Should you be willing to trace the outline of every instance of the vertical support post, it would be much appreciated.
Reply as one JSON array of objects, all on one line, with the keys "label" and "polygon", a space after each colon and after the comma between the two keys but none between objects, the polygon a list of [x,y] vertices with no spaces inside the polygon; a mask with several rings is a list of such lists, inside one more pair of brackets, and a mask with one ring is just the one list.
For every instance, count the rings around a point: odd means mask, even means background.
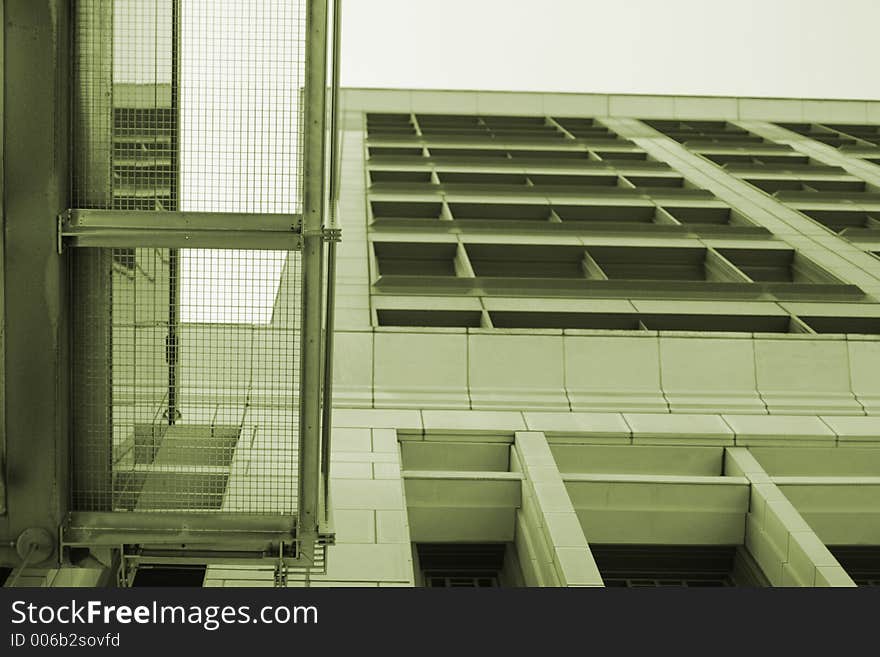
[{"label": "vertical support post", "polygon": [[[5,156],[4,148],[5,140],[0,137],[0,515],[5,515],[7,511],[6,496],[6,453],[6,420],[5,413],[6,395],[5,384],[6,380],[5,371],[6,334],[5,297],[4,293],[5,281],[5,249],[4,242],[6,225],[5,218],[5,205],[2,201],[5,197],[5,172],[4,168]],[[0,20],[3,26],[0,30],[0,90],[5,89],[5,60],[4,56],[5,42],[5,27],[6,23],[5,0],[0,0]],[[0,127],[5,126],[5,93],[0,93]]]},{"label": "vertical support post", "polygon": [[321,377],[322,373],[322,270],[324,245],[322,231],[326,206],[325,194],[326,138],[327,0],[307,0],[304,123],[302,284],[300,436],[299,456],[298,535],[303,556],[308,559],[312,557],[319,524],[320,468]]},{"label": "vertical support post", "polygon": [[[107,511],[112,509],[112,290],[112,253],[105,249],[77,249],[71,256],[71,295],[75,317],[72,326],[73,366],[78,380],[91,382],[87,396],[84,386],[75,385],[71,396],[73,421],[72,450],[72,502],[74,508],[96,511]],[[72,4],[74,11],[73,75],[76,82],[73,99],[76,133],[74,159],[75,167],[73,195],[78,206],[90,208],[111,208],[112,204],[113,80],[113,0],[81,0]]]},{"label": "vertical support post", "polygon": [[[11,565],[20,565],[21,559],[9,545],[28,527],[44,528],[55,542],[58,524],[66,510],[67,473],[68,405],[66,397],[68,348],[64,284],[66,278],[63,258],[57,252],[57,216],[67,206],[69,152],[68,3],[64,0],[34,0],[3,4],[3,96],[16,101],[7,105],[3,116],[4,166],[3,176],[4,202],[3,296],[5,301],[4,372],[16,384],[5,389],[6,472],[16,475],[6,482],[6,514],[0,517],[0,559]],[[46,562],[57,560],[57,550]]]},{"label": "vertical support post", "polygon": [[742,447],[726,448],[724,465],[725,475],[745,476],[750,481],[750,506],[746,521],[746,547],[773,586],[834,586],[851,587],[855,585],[850,577],[748,449]]},{"label": "vertical support post", "polygon": [[[511,469],[519,469],[523,475],[523,509],[518,513],[517,532],[524,531],[530,535],[524,542],[536,548],[534,568],[547,586],[577,586],[600,587],[604,585],[553,455],[542,432],[516,432]],[[519,554],[520,562],[526,569],[529,555]],[[541,576],[540,572],[547,573],[548,577]]]},{"label": "vertical support post", "polygon": [[[179,414],[177,407],[177,366],[179,358],[179,292],[180,288],[179,269],[180,249],[169,249],[169,302],[167,363],[168,371],[168,403],[166,411],[168,424],[174,425]],[[170,210],[179,210],[180,151],[179,134],[180,116],[179,93],[180,39],[180,7],[179,0],[172,0],[171,11],[172,46],[171,69],[171,119],[174,123],[171,132],[171,160],[172,178],[170,182],[171,200]]]}]

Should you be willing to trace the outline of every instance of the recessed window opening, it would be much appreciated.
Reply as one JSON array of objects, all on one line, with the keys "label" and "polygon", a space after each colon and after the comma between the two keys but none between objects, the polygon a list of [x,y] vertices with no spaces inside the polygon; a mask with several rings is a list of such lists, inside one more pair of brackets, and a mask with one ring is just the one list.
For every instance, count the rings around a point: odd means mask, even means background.
[{"label": "recessed window opening", "polygon": [[389,275],[424,276],[447,276],[452,277],[456,276],[455,261],[457,249],[457,243],[432,243],[374,242],[374,249],[378,266],[378,273],[383,276]]},{"label": "recessed window opening", "polygon": [[581,279],[585,278],[584,261],[584,248],[576,246],[518,245],[502,244],[467,244],[466,248],[475,276],[496,277],[549,278],[570,278]]},{"label": "recessed window opening", "polygon": [[131,587],[202,587],[204,582],[206,570],[206,565],[172,566],[143,564],[138,567]]}]

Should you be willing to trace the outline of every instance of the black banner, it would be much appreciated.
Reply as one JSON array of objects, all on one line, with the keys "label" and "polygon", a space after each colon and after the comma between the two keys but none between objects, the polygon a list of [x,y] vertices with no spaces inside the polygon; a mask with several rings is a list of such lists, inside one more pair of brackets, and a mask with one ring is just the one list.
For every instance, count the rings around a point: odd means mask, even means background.
[{"label": "black banner", "polygon": [[871,646],[880,594],[877,590],[733,589],[505,589],[429,590],[421,589],[1,589],[2,623],[1,654],[12,655],[38,650],[89,649],[145,654],[193,648],[245,654],[260,651],[338,650],[354,646],[368,654],[407,653],[428,648],[470,653],[480,650],[578,648],[590,650],[600,647],[622,654],[638,651],[704,652],[725,646],[762,651],[770,647],[828,649],[838,652]]}]

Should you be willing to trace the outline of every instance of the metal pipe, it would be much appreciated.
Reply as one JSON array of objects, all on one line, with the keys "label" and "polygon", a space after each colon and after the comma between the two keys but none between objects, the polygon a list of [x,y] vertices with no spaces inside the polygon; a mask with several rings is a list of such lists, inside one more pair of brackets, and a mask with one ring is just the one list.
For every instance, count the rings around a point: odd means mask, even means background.
[{"label": "metal pipe", "polygon": [[333,363],[333,338],[335,323],[335,275],[336,241],[330,241],[327,248],[327,273],[326,306],[323,397],[322,416],[322,472],[324,491],[324,520],[328,520],[329,508],[329,492],[331,445]]},{"label": "metal pipe", "polygon": [[[174,425],[179,415],[177,407],[177,368],[179,356],[178,310],[179,304],[179,271],[180,249],[169,249],[168,329],[167,342],[168,390],[167,421],[169,425]],[[179,130],[180,118],[179,98],[180,22],[179,0],[173,0],[171,7],[172,50],[171,57],[171,115],[174,122],[171,132],[172,145],[171,152],[173,176],[170,182],[172,210],[179,210],[180,150]],[[158,87],[158,71],[156,78]],[[158,110],[158,100],[155,104]]]},{"label": "metal pipe", "polygon": [[319,524],[320,470],[321,375],[322,363],[322,284],[323,220],[325,209],[326,92],[328,0],[308,0],[306,20],[307,43],[306,48],[305,106],[304,134],[305,144],[303,168],[303,214],[301,354],[300,439],[299,459],[300,469],[298,504],[300,550],[307,559],[312,557]]},{"label": "metal pipe", "polygon": [[[329,490],[331,447],[333,366],[333,348],[335,324],[335,277],[336,241],[330,241],[327,248],[326,314],[324,338],[325,342],[324,352],[322,421],[321,443],[322,447],[322,464],[324,520],[328,521],[329,511]],[[332,63],[331,127],[330,176],[330,229],[338,229],[337,209],[339,168],[340,159],[339,148],[338,109],[341,29],[341,0],[334,0],[333,8]]]},{"label": "metal pipe", "polygon": [[331,149],[330,156],[331,160],[330,173],[330,206],[331,226],[336,228],[336,206],[335,202],[338,197],[339,174],[341,159],[339,152],[338,103],[340,79],[341,24],[341,0],[334,0],[333,10],[332,57],[331,131]]}]

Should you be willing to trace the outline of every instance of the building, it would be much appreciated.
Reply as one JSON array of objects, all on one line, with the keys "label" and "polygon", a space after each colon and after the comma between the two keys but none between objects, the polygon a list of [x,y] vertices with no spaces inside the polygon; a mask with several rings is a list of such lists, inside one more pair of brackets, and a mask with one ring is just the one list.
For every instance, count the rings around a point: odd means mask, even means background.
[{"label": "building", "polygon": [[[141,556],[138,571],[177,585],[232,586],[854,586],[880,581],[880,102],[401,90],[345,89],[340,98],[339,218],[343,232],[337,260],[332,450],[328,507],[336,544],[328,548],[325,572],[299,572],[219,560],[182,570]],[[35,286],[7,287],[6,427],[10,435],[33,423],[36,449],[65,423],[65,405],[47,400],[35,415],[22,396],[38,387],[73,389],[74,447],[70,471],[63,458],[43,465],[69,483],[77,511],[275,511],[295,508],[296,422],[285,405],[294,392],[299,354],[291,337],[299,328],[291,291],[299,281],[298,260],[230,251],[226,256],[173,248],[138,251],[121,244],[87,264],[104,273],[108,290],[75,290],[75,301],[106,293],[114,312],[111,318],[74,303],[72,360],[87,371],[84,398],[56,359],[24,364],[15,348],[28,337],[64,348],[64,338],[48,320],[52,303],[31,304]],[[6,93],[8,259],[32,252],[51,263],[45,280],[61,290],[68,282],[49,229],[15,219],[30,211],[50,217],[84,186],[65,190],[66,163],[52,169],[53,147],[44,128],[67,124],[68,107],[44,103],[58,77],[26,87],[21,67],[54,70],[50,54],[30,62],[24,34],[12,34]],[[112,139],[92,145],[114,151],[109,193],[96,207],[143,211],[178,210],[194,178],[177,179],[177,128],[176,97],[174,86],[156,78],[151,85],[116,86]],[[17,572],[16,585],[102,585],[113,566],[86,560]],[[257,207],[213,206],[225,183],[214,180],[201,211],[287,213],[281,196],[251,199]],[[230,272],[252,272],[243,295],[214,296]],[[36,208],[37,181],[55,180],[53,195]],[[10,476],[9,506],[23,503]],[[26,107],[44,108],[25,121]]]},{"label": "building", "polygon": [[[406,585],[445,582],[489,573],[506,584],[591,586],[672,582],[842,586],[877,582],[880,454],[880,377],[880,241],[880,104],[866,102],[348,89],[344,91],[341,216],[344,232],[338,276],[333,491],[337,545],[328,555],[331,581]],[[490,560],[491,542],[508,546]]]}]

